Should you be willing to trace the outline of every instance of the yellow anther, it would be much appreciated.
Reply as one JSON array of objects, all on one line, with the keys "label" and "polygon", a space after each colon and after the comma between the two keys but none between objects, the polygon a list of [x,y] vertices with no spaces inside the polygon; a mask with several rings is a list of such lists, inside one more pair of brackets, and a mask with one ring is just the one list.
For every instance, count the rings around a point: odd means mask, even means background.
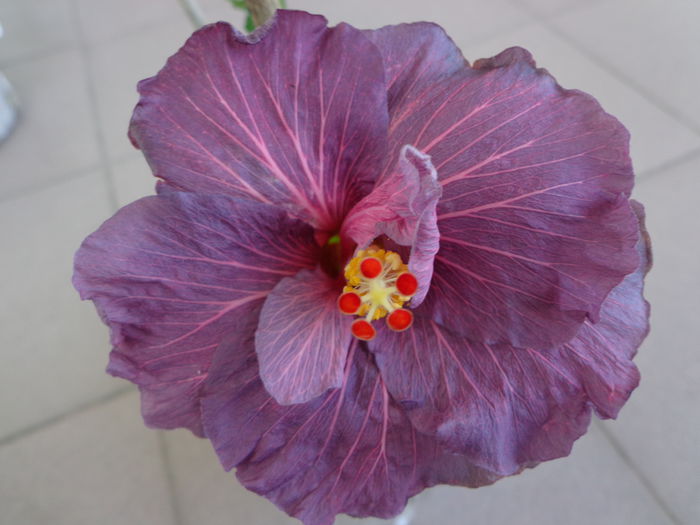
[{"label": "yellow anther", "polygon": [[[369,321],[380,319],[402,306],[410,297],[404,296],[399,293],[395,285],[397,277],[402,273],[408,271],[407,265],[403,263],[399,254],[391,251],[370,248],[358,252],[355,257],[348,262],[345,269],[345,276],[347,283],[343,292],[353,292],[360,296],[362,304],[356,315],[364,317]],[[382,264],[382,271],[375,278],[367,278],[360,269],[362,261],[369,257],[377,258]]]}]

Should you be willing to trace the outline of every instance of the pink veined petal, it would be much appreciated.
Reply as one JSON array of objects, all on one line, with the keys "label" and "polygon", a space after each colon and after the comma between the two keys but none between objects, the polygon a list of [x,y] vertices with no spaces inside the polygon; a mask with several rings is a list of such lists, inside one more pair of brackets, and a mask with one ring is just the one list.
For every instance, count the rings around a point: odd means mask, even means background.
[{"label": "pink veined petal", "polygon": [[387,123],[386,93],[382,60],[374,45],[358,30],[344,24],[328,29],[324,18],[301,12],[280,10],[273,20],[248,37],[222,22],[206,26],[194,34],[157,75],[138,84],[141,97],[133,116],[129,133],[135,145],[142,149],[155,175],[181,190],[205,193],[221,193],[281,206],[320,229],[337,230],[346,211],[363,195],[375,176],[385,151]]},{"label": "pink veined petal", "polygon": [[417,277],[419,284],[418,291],[411,301],[411,306],[416,307],[422,302],[428,292],[433,272],[433,261],[439,247],[439,234],[436,217],[436,205],[442,192],[436,173],[428,157],[411,146],[405,146],[401,151],[396,167],[378,180],[374,189],[350,211],[343,225],[341,236],[352,238],[359,246],[364,248],[375,238],[383,234],[398,244],[410,247],[409,268]]},{"label": "pink veined petal", "polygon": [[407,498],[432,485],[446,483],[475,487],[493,483],[498,476],[476,467],[465,458],[448,452],[433,439],[415,431],[399,406],[393,401],[369,355],[355,343],[350,346],[342,386],[308,403],[286,406],[279,406],[265,389],[258,375],[250,330],[240,330],[217,351],[214,364],[215,371],[207,381],[205,397],[202,404],[206,432],[226,470],[236,468],[237,477],[247,488],[264,496],[307,525],[331,525],[337,513],[345,513],[357,517],[374,516],[384,518],[395,516],[405,507]]},{"label": "pink veined petal", "polygon": [[341,291],[338,285],[320,270],[305,270],[294,276],[282,279],[272,291],[265,301],[256,333],[255,343],[262,380],[267,390],[279,404],[286,405],[306,402],[317,397],[330,388],[339,387],[342,383],[346,357],[351,338],[350,325],[351,320],[340,312],[337,306],[337,300]]},{"label": "pink veined petal", "polygon": [[529,53],[516,47],[425,87],[423,92],[393,107],[390,128],[390,150],[394,156],[408,142],[431,157],[444,191],[437,212],[441,251],[436,256],[432,289],[424,305],[431,307],[433,319],[455,332],[477,341],[551,348],[572,338],[587,317],[596,321],[603,298],[637,266],[637,224],[628,201],[633,182],[627,130],[615,119],[604,112],[593,98],[581,92],[564,90],[544,70],[536,69]]},{"label": "pink veined petal", "polygon": [[648,332],[648,306],[643,297],[643,279],[650,261],[648,243],[645,239],[638,246],[642,262],[639,268],[614,289],[602,305],[600,322],[586,321],[574,339],[554,349],[515,348],[509,345],[491,345],[474,342],[453,333],[428,318],[417,316],[410,331],[399,334],[382,331],[369,343],[388,389],[403,407],[419,431],[433,435],[453,451],[463,454],[480,467],[506,475],[537,462],[568,455],[574,442],[587,429],[591,405],[602,418],[615,417],[639,382],[639,374],[632,361],[637,349]]},{"label": "pink veined petal", "polygon": [[427,22],[414,23],[386,26],[376,30],[365,30],[365,34],[377,47],[382,55],[385,67],[389,109],[392,114],[395,107],[410,113],[413,103],[421,104],[415,97],[434,85],[441,79],[463,70],[467,64],[461,52],[441,27],[436,24]]},{"label": "pink veined petal", "polygon": [[108,372],[136,383],[142,391],[142,411],[147,425],[162,428],[186,427],[202,435],[199,400],[202,386],[210,371],[211,359],[219,343],[241,317],[256,320],[264,299],[281,279],[316,265],[318,249],[314,241],[312,228],[298,220],[289,219],[283,211],[266,205],[227,197],[172,192],[166,195],[147,197],[123,208],[85,241],[76,255],[74,283],[82,298],[92,300],[111,331],[112,350]]}]

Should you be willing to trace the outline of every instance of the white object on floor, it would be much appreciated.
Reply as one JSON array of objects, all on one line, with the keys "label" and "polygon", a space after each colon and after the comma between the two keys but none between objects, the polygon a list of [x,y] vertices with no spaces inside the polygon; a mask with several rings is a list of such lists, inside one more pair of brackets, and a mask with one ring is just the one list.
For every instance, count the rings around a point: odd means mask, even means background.
[{"label": "white object on floor", "polygon": [[394,519],[394,525],[411,525],[413,518],[415,514],[415,510],[413,504],[409,503],[401,514]]},{"label": "white object on floor", "polygon": [[17,101],[13,90],[9,82],[4,75],[0,72],[0,143],[2,143],[9,135],[14,127],[17,120]]}]

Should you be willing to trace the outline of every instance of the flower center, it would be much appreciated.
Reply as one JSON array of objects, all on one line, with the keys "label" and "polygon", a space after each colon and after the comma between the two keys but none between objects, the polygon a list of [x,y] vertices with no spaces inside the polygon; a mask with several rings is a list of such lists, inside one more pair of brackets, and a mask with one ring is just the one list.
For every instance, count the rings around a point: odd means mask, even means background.
[{"label": "flower center", "polygon": [[413,321],[413,313],[401,307],[416,293],[418,285],[416,277],[410,272],[397,253],[381,249],[370,248],[359,252],[345,267],[345,276],[347,283],[338,301],[338,307],[343,314],[360,316],[352,323],[352,332],[355,337],[362,340],[372,340],[377,333],[371,322],[386,317],[386,324],[391,330],[400,331],[408,329]]}]

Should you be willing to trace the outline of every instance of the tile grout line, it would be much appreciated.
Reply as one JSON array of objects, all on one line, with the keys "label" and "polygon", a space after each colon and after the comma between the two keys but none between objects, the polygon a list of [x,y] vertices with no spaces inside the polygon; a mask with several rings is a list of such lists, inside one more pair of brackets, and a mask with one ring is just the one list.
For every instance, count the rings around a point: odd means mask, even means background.
[{"label": "tile grout line", "polygon": [[83,177],[85,177],[102,168],[101,162],[97,164],[92,164],[86,167],[71,171],[60,177],[47,180],[39,183],[30,187],[26,188],[0,196],[0,204],[28,197],[49,189],[57,187]]},{"label": "tile grout line", "polygon": [[507,0],[513,5],[517,5],[537,21],[540,25],[549,30],[562,40],[600,67],[604,71],[631,89],[655,107],[681,124],[696,135],[700,135],[700,126],[693,121],[688,119],[674,108],[657,99],[655,95],[649,92],[635,81],[625,75],[598,55],[574,39],[569,37],[567,33],[559,28],[555,21],[559,17],[566,15],[567,11],[562,12],[550,18],[545,16],[535,9],[528,6],[520,6],[513,0]]},{"label": "tile grout line", "polygon": [[51,58],[56,55],[79,49],[75,43],[64,43],[58,45],[47,51],[41,51],[31,52],[0,61],[0,69],[5,70],[11,69],[15,67],[20,67],[25,64],[44,59]]},{"label": "tile grout line", "polygon": [[184,515],[178,501],[177,492],[177,488],[175,480],[175,475],[173,471],[172,466],[169,449],[165,437],[165,430],[157,430],[157,436],[158,446],[169,499],[174,521],[174,525],[185,525]]},{"label": "tile grout line", "polygon": [[106,141],[102,129],[100,115],[97,104],[97,97],[94,82],[94,72],[90,60],[90,54],[85,41],[85,36],[82,24],[78,13],[79,9],[75,0],[71,0],[70,4],[72,9],[72,13],[79,43],[79,49],[86,75],[86,86],[91,115],[97,141],[97,147],[99,156],[103,170],[103,176],[106,184],[110,204],[112,211],[116,211],[119,207],[114,176],[107,152]]},{"label": "tile grout line", "polygon": [[86,411],[100,406],[109,402],[120,398],[134,391],[133,387],[129,386],[118,389],[102,396],[81,404],[60,414],[52,416],[42,421],[29,426],[12,433],[4,437],[0,438],[0,447],[11,444],[21,439],[29,436]]},{"label": "tile grout line", "polygon": [[656,488],[639,466],[635,463],[617,438],[613,435],[602,421],[596,419],[595,423],[608,441],[616,453],[633,473],[661,510],[674,525],[684,525],[683,521],[677,515],[672,508],[658,492]]},{"label": "tile grout line", "polygon": [[[0,61],[0,69],[10,68],[34,61],[53,57],[54,55],[73,50],[81,51],[80,49],[85,42],[79,18],[74,16],[73,25],[79,39],[79,43],[62,43],[55,47],[48,50],[30,52],[6,59]],[[130,36],[146,30],[162,26],[167,21],[173,20],[177,17],[174,15],[169,15],[165,18],[145,22],[130,28],[120,33],[104,38],[95,41],[90,44],[100,46],[111,43],[124,37]],[[70,6],[75,9],[74,3]]]},{"label": "tile grout line", "polygon": [[644,183],[649,180],[653,180],[662,173],[668,170],[670,170],[693,160],[700,156],[700,147],[698,147],[660,164],[660,165],[644,171],[636,175],[635,185],[639,185]]}]

